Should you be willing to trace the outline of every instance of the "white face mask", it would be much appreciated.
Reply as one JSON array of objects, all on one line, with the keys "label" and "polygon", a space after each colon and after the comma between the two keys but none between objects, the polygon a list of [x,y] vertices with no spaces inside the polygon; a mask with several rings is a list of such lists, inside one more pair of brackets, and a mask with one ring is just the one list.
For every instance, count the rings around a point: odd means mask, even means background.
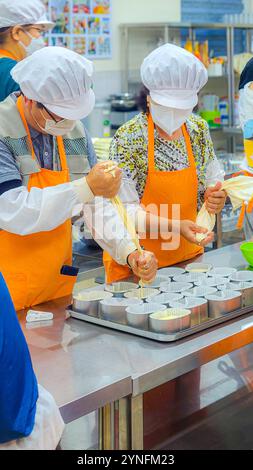
[{"label": "white face mask", "polygon": [[56,123],[53,119],[45,119],[45,116],[44,116],[42,111],[40,111],[42,115],[45,120],[45,126],[44,128],[40,125],[35,117],[32,112],[32,116],[38,127],[44,132],[50,135],[55,136],[61,136],[65,135],[73,130],[76,124],[76,121],[64,119]]},{"label": "white face mask", "polygon": [[45,47],[45,43],[42,37],[36,38],[35,38],[28,32],[25,33],[31,38],[31,41],[29,45],[28,46],[24,45],[20,40],[19,43],[23,48],[24,49],[27,56],[29,56],[33,54],[35,52]]},{"label": "white face mask", "polygon": [[166,107],[155,103],[151,101],[150,104],[150,110],[154,123],[170,136],[176,131],[180,129],[187,119],[192,113],[192,109],[184,110]]},{"label": "white face mask", "polygon": [[69,120],[65,119],[63,119],[63,120],[56,123],[52,120],[46,120],[45,128],[45,132],[46,132],[51,135],[56,136],[62,136],[73,130],[76,124],[76,121]]}]

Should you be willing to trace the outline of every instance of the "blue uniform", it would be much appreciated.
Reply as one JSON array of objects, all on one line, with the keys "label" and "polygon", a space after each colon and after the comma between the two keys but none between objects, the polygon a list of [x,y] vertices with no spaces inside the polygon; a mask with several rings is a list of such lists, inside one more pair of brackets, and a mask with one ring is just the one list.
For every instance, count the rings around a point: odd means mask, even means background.
[{"label": "blue uniform", "polygon": [[4,443],[24,437],[28,436],[32,433],[34,426],[36,410],[36,405],[38,397],[38,387],[36,378],[34,373],[28,348],[26,341],[18,321],[9,293],[2,275],[0,274],[0,443]]},{"label": "blue uniform", "polygon": [[10,74],[11,71],[17,63],[15,60],[8,58],[0,58],[0,102],[5,100],[10,94],[16,91],[19,91],[20,89],[19,85],[14,81]]}]

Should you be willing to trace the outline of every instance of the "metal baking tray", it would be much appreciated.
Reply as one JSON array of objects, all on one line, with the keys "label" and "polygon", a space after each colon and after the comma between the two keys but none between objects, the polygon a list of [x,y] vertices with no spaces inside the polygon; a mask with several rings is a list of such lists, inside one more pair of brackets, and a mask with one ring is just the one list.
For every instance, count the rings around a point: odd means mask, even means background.
[{"label": "metal baking tray", "polygon": [[143,330],[126,325],[112,322],[107,320],[102,319],[99,317],[94,317],[84,314],[76,312],[72,310],[72,306],[69,306],[66,311],[72,318],[76,319],[100,326],[123,332],[137,336],[142,337],[160,342],[173,342],[192,335],[233,319],[246,314],[252,313],[253,309],[253,306],[241,308],[242,309],[226,314],[221,317],[213,319],[207,318],[209,319],[200,324],[174,334],[163,334],[155,333],[151,331],[147,330]]}]

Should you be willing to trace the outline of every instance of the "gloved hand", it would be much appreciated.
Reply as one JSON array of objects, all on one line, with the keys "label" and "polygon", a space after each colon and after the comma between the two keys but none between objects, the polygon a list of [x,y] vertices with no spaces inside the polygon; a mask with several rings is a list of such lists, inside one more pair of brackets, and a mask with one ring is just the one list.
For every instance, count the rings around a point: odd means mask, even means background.
[{"label": "gloved hand", "polygon": [[[204,228],[199,226],[195,223],[189,220],[182,220],[180,224],[180,232],[183,237],[188,241],[193,244],[197,244],[204,247],[205,246],[212,242],[214,238],[214,233],[212,232],[208,233],[208,230]],[[196,236],[198,234],[207,234],[205,239],[200,242],[198,242]]]},{"label": "gloved hand", "polygon": [[227,196],[226,192],[223,190],[221,190],[222,186],[222,182],[217,182],[215,186],[214,187],[210,187],[206,190],[205,195],[205,199],[206,207],[209,213],[212,214],[217,214],[221,212],[225,204]]},{"label": "gloved hand", "polygon": [[101,196],[109,199],[115,197],[118,193],[121,185],[122,177],[122,170],[115,166],[113,174],[105,171],[112,162],[102,162],[94,166],[86,178],[86,180],[91,190],[95,196]]},{"label": "gloved hand", "polygon": [[152,282],[155,279],[158,267],[158,262],[154,254],[150,252],[144,251],[141,255],[137,250],[133,252],[128,256],[128,263],[132,270],[135,275],[145,282],[148,283]]}]

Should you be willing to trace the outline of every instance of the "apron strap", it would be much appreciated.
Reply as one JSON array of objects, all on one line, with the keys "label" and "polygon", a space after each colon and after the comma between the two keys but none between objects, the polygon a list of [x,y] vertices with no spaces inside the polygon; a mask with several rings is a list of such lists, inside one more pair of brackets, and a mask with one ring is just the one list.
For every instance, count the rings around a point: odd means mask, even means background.
[{"label": "apron strap", "polygon": [[[154,123],[152,118],[151,113],[149,113],[148,118],[148,171],[154,172],[155,170],[155,142]],[[196,169],[196,165],[195,160],[193,153],[190,137],[186,127],[186,124],[184,124],[181,129],[185,140],[187,153],[188,155],[189,163],[190,167]]]},{"label": "apron strap", "polygon": [[17,61],[17,58],[11,53],[3,49],[0,49],[0,56],[1,56],[0,58],[9,58],[13,60]]},{"label": "apron strap", "polygon": [[[27,134],[27,137],[33,160],[36,160],[36,157],[32,141],[30,132],[25,116],[24,109],[22,101],[22,97],[20,96],[17,101],[17,108],[19,112],[24,126]],[[62,171],[64,171],[68,170],[68,168],[67,159],[62,136],[57,136],[57,142],[59,153]]]}]

